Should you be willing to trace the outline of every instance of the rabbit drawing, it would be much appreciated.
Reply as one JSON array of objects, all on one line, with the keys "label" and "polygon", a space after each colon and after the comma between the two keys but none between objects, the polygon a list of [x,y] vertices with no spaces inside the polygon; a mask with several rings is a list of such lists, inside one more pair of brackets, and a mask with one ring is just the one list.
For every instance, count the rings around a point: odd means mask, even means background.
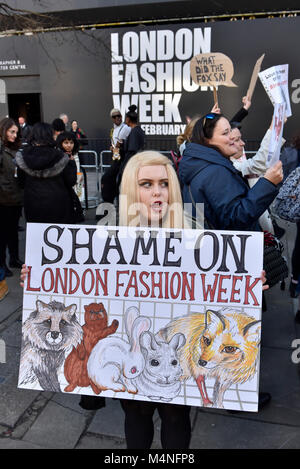
[{"label": "rabbit drawing", "polygon": [[175,334],[169,342],[165,342],[157,341],[154,335],[149,331],[143,333],[140,338],[140,346],[145,359],[145,367],[141,374],[133,380],[138,390],[138,393],[146,396],[152,400],[160,400],[165,402],[169,402],[179,394],[181,387],[180,379],[182,372],[177,354],[177,351],[184,346],[186,340],[184,335],[180,333]]},{"label": "rabbit drawing", "polygon": [[105,390],[112,390],[116,392],[122,392],[137,393],[137,389],[133,382],[133,378],[139,375],[142,371],[145,365],[143,354],[141,353],[139,339],[142,333],[149,330],[151,326],[151,319],[139,315],[138,309],[134,307],[129,307],[125,313],[125,327],[129,343],[119,337],[112,336],[104,338],[97,343],[92,351],[87,364],[88,375],[91,380],[100,391]]}]

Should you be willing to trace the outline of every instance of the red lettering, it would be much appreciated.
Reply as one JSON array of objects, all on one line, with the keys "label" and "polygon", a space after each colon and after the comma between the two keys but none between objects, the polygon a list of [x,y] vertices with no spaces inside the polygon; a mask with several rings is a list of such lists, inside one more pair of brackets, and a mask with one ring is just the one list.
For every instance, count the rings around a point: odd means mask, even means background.
[{"label": "red lettering", "polygon": [[[181,277],[179,273],[177,272],[176,272],[172,275],[170,283],[170,291],[171,297],[172,299],[176,299],[179,296],[181,288]],[[175,277],[177,277],[177,290],[175,294],[174,290],[174,287]]]},{"label": "red lettering", "polygon": [[42,289],[39,287],[35,287],[37,288],[31,287],[30,283],[31,279],[31,272],[32,266],[28,266],[28,270],[27,281],[26,291],[39,291]]},{"label": "red lettering", "polygon": [[243,279],[243,277],[241,276],[233,276],[232,287],[230,302],[232,303],[237,302],[235,303],[240,303],[240,299],[237,299],[237,300],[233,297],[237,294],[240,294],[240,289],[238,290],[235,289],[236,283],[238,280],[242,281]]},{"label": "red lettering", "polygon": [[[49,291],[53,290],[54,284],[54,276],[51,268],[46,268],[42,275],[41,283],[42,289],[42,290],[46,292],[51,292]],[[47,272],[51,273],[50,274],[50,288],[46,289],[45,284],[45,277]]]},{"label": "red lettering", "polygon": [[195,275],[194,273],[190,274],[189,274],[191,278],[191,286],[189,283],[187,277],[187,272],[182,272],[182,294],[181,298],[182,300],[186,300],[186,288],[188,291],[189,297],[190,301],[191,301],[195,300],[194,293],[194,285]]},{"label": "red lettering", "polygon": [[157,286],[159,289],[159,296],[156,297],[158,298],[163,298],[162,289],[162,278],[163,272],[158,272],[159,277],[159,281],[157,282],[155,282],[155,276],[156,272],[151,272],[151,281],[152,287],[151,298],[156,298],[154,290]]},{"label": "red lettering", "polygon": [[140,293],[140,297],[144,298],[150,295],[150,289],[148,285],[144,282],[143,277],[145,276],[147,278],[150,276],[149,272],[144,271],[140,273],[139,278],[140,283],[146,288],[146,293]]},{"label": "red lettering", "polygon": [[121,296],[119,294],[119,287],[125,286],[124,285],[124,283],[120,283],[119,280],[120,275],[124,274],[129,275],[129,270],[125,271],[117,271],[116,274],[116,287],[115,296],[117,297]]},{"label": "red lettering", "polygon": [[108,294],[108,287],[107,283],[108,277],[107,279],[108,273],[108,269],[105,269],[103,270],[104,274],[104,282],[100,274],[100,270],[99,269],[95,269],[96,275],[96,285],[95,296],[99,296],[99,282],[101,285],[101,287],[103,291],[103,296],[107,296]]},{"label": "red lettering", "polygon": [[248,297],[249,292],[251,296],[254,301],[254,306],[258,306],[259,304],[259,302],[257,300],[257,299],[252,290],[257,284],[260,280],[260,278],[256,278],[252,284],[250,286],[250,281],[251,277],[250,275],[246,275],[246,279],[245,294],[244,304],[247,305],[249,304]]},{"label": "red lettering", "polygon": [[207,286],[207,290],[205,284],[206,274],[201,274],[202,284],[203,293],[203,297],[204,301],[207,301],[208,295],[210,295],[210,302],[213,302],[218,281],[219,274],[214,274],[215,278],[214,282],[213,287],[210,285]]},{"label": "red lettering", "polygon": [[217,302],[223,303],[227,303],[228,301],[228,299],[225,299],[221,297],[222,293],[225,293],[226,295],[227,289],[228,288],[222,288],[222,284],[223,280],[232,278],[231,277],[231,275],[220,275],[219,278],[218,293]]},{"label": "red lettering", "polygon": [[58,281],[60,282],[61,290],[62,288],[62,293],[65,294],[67,293],[67,283],[68,269],[66,268],[62,269],[64,270],[64,283],[59,268],[56,268],[55,281],[54,293],[60,293],[60,291],[58,291]]},{"label": "red lettering", "polygon": [[137,297],[139,296],[138,291],[136,273],[136,271],[132,271],[131,274],[130,278],[128,282],[126,290],[124,294],[125,297],[128,297],[128,293],[130,288],[133,288],[134,290],[134,296]]},{"label": "red lettering", "polygon": [[169,299],[169,272],[165,272],[165,299]]},{"label": "red lettering", "polygon": [[[94,288],[95,280],[93,272],[91,269],[86,269],[88,270],[85,270],[82,276],[81,285],[82,292],[86,295],[90,294],[93,288]],[[87,292],[86,287],[86,277],[88,273],[91,275],[91,285],[89,290]]]},{"label": "red lettering", "polygon": [[[73,294],[78,290],[80,284],[80,280],[79,276],[75,270],[71,268],[69,270],[69,290],[68,294],[72,295]],[[76,278],[76,285],[73,289],[73,284],[72,282],[73,274]]]}]

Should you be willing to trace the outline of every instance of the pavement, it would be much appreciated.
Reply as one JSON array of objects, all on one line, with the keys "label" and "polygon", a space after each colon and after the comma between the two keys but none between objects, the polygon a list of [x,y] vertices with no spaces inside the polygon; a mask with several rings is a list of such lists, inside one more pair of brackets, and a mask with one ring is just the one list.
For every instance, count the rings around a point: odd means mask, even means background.
[{"label": "pavement", "polygon": [[[19,284],[19,271],[15,268],[13,277],[7,279],[10,291],[9,295],[0,303],[0,334],[1,344],[5,343],[6,363],[0,363],[0,449],[108,449],[116,451],[126,448],[124,433],[124,417],[118,400],[107,399],[105,408],[95,411],[82,410],[78,405],[80,396],[67,394],[26,390],[17,388],[18,372],[21,341],[22,311],[22,290]],[[266,292],[267,310],[263,315],[262,339],[260,373],[260,390],[270,392],[273,398],[267,406],[257,413],[236,412],[232,413],[222,410],[208,409],[193,407],[191,412],[192,424],[192,432],[191,449],[300,449],[300,383],[299,366],[291,360],[293,351],[297,362],[298,354],[292,346],[293,341],[300,337],[300,325],[295,324],[294,315],[298,307],[298,300],[293,300],[288,296],[288,282],[283,292],[278,285]],[[287,230],[283,239],[286,255],[290,260],[295,234],[294,225],[278,223]],[[155,414],[155,434],[152,449],[160,449],[160,418]],[[87,214],[86,224],[95,224],[95,209],[90,209]],[[24,258],[25,232],[20,232],[21,257]],[[300,362],[300,339],[299,341],[299,358]]]}]

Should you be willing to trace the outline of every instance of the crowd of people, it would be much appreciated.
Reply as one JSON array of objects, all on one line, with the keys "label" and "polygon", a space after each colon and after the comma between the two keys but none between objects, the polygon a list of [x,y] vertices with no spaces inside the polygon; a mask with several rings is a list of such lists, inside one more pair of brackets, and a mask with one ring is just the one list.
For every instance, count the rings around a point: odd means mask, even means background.
[{"label": "crowd of people", "polygon": [[79,128],[77,123],[68,129],[68,116],[64,113],[60,118],[55,118],[51,124],[38,122],[31,126],[27,124],[25,118],[20,116],[17,122],[8,116],[0,121],[0,211],[3,221],[0,233],[0,301],[9,293],[6,278],[13,275],[13,268],[21,268],[23,263],[19,255],[19,223],[23,209],[26,222],[63,223],[75,223],[83,219],[83,211],[79,200],[82,190],[83,177],[80,167],[78,152],[82,141],[86,142],[87,138],[83,131]]},{"label": "crowd of people", "polygon": [[[177,140],[180,157],[178,174],[174,168],[172,160],[156,151],[144,151],[145,135],[139,124],[136,106],[130,106],[123,122],[120,110],[112,108],[110,115],[113,122],[111,137],[112,164],[101,179],[101,193],[103,202],[116,203],[120,194],[119,225],[154,226],[172,228],[188,227],[189,221],[184,211],[183,203],[191,203],[196,217],[196,203],[204,203],[204,224],[211,229],[227,230],[275,232],[269,209],[286,174],[286,167],[280,160],[272,167],[266,167],[271,132],[269,128],[257,152],[251,160],[245,157],[240,123],[247,115],[251,102],[243,97],[243,108],[229,121],[216,105],[207,115],[193,117]],[[5,277],[13,274],[8,267],[22,267],[18,249],[18,226],[23,206],[26,221],[50,223],[74,223],[74,197],[80,165],[77,155],[79,147],[86,144],[87,139],[74,120],[68,128],[68,117],[64,114],[50,124],[36,123],[31,130],[30,137],[22,135],[23,145],[22,152],[19,126],[11,119],[7,118],[0,122],[1,151],[0,156],[0,212],[5,223],[0,236],[0,271],[1,289],[5,289]],[[125,414],[125,433],[128,448],[150,448],[153,440],[153,415],[156,408],[162,420],[161,439],[163,448],[183,449],[189,447],[191,432],[190,407],[138,401],[120,400]],[[300,248],[300,224],[298,221],[296,239],[292,259],[292,274],[289,290],[293,299],[298,295]],[[300,165],[300,134],[292,143],[294,162],[287,172]],[[140,203],[140,215],[133,220],[128,217],[128,207],[130,203]],[[260,408],[270,400],[269,393],[261,393],[259,404]],[[97,408],[94,399],[93,404],[87,399],[82,406],[88,408]],[[178,212],[170,218],[169,208],[174,202]],[[23,266],[22,281],[28,272]],[[6,260],[7,250],[9,255],[9,265]]]}]

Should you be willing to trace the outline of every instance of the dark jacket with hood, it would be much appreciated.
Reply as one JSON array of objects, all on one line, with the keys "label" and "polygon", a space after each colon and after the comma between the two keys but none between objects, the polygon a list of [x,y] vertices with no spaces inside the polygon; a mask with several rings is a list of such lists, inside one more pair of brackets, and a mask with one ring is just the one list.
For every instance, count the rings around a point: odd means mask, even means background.
[{"label": "dark jacket with hood", "polygon": [[16,163],[18,166],[18,177],[20,182],[24,187],[24,211],[27,222],[54,223],[72,223],[74,220],[74,215],[72,199],[72,187],[76,184],[77,176],[77,170],[75,161],[69,159],[68,155],[57,149],[50,146],[26,146],[23,151],[16,154]]},{"label": "dark jacket with hood", "polygon": [[23,206],[23,190],[18,182],[16,175],[16,169],[15,160],[16,152],[6,147],[2,146],[0,150],[0,205],[5,206]]},{"label": "dark jacket with hood", "polygon": [[204,203],[204,213],[206,221],[215,229],[225,230],[260,231],[258,219],[270,205],[277,194],[278,190],[275,185],[263,177],[250,189],[247,183],[239,172],[234,167],[230,160],[224,157],[215,149],[194,143],[188,143],[179,166],[179,175],[183,189],[183,197],[184,203],[192,203],[189,187],[195,203]]}]

